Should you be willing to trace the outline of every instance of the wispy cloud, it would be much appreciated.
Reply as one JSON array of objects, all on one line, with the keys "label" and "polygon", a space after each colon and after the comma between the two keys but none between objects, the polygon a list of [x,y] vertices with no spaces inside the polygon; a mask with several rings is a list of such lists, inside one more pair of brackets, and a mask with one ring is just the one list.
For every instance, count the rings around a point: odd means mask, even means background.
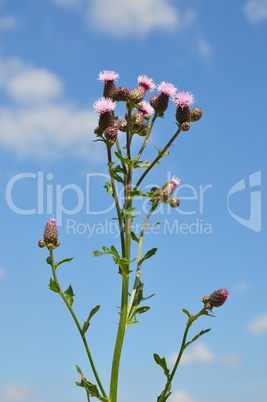
[{"label": "wispy cloud", "polygon": [[267,313],[257,317],[251,321],[248,327],[249,332],[255,335],[260,335],[264,333],[267,333]]},{"label": "wispy cloud", "polygon": [[250,285],[248,281],[243,280],[243,281],[238,282],[236,285],[236,290],[239,292],[246,292],[249,288]]},{"label": "wispy cloud", "polygon": [[0,388],[0,394],[2,397],[1,401],[4,402],[13,402],[11,401],[18,402],[28,402],[33,401],[32,396],[33,398],[33,391],[29,386],[18,384],[12,383]]},{"label": "wispy cloud", "polygon": [[13,16],[8,15],[0,17],[0,31],[7,30],[13,30],[17,28],[18,24],[17,25],[17,21]]},{"label": "wispy cloud", "polygon": [[196,41],[196,49],[199,56],[204,60],[210,60],[210,59],[214,52],[214,50],[210,43],[203,37],[198,37]]},{"label": "wispy cloud", "polygon": [[38,157],[56,157],[64,152],[68,152],[78,155],[90,156],[94,162],[100,158],[95,146],[92,152],[91,140],[96,138],[92,131],[97,124],[97,114],[92,110],[80,108],[64,99],[63,82],[56,74],[46,69],[29,65],[18,59],[0,60],[0,87],[10,98],[12,105],[0,107],[0,144],[6,148],[14,151],[18,155],[24,157],[31,155]]},{"label": "wispy cloud", "polygon": [[175,29],[179,23],[179,16],[176,8],[171,5],[168,0],[118,0],[115,2],[108,0],[91,0],[88,12],[88,25],[94,29],[110,34],[117,37],[123,37],[132,35],[139,36],[143,36],[154,30],[171,31]]},{"label": "wispy cloud", "polygon": [[252,23],[259,23],[267,19],[267,0],[249,0],[244,6],[244,12],[248,20]]},{"label": "wispy cloud", "polygon": [[183,391],[174,391],[176,392],[172,393],[169,399],[170,402],[197,402],[200,400],[195,398],[194,398],[190,396],[187,392]]},{"label": "wispy cloud", "polygon": [[[222,364],[226,366],[237,366],[240,362],[240,357],[235,353],[227,353],[220,356],[215,356],[215,354],[211,351],[209,347],[203,343],[199,343],[194,345],[187,351],[183,355],[180,364],[183,365],[201,364],[212,363],[216,362],[217,363]],[[168,358],[168,364],[172,366],[174,365],[178,354],[174,354]]]},{"label": "wispy cloud", "polygon": [[4,277],[5,276],[5,272],[3,268],[0,267],[0,279]]}]

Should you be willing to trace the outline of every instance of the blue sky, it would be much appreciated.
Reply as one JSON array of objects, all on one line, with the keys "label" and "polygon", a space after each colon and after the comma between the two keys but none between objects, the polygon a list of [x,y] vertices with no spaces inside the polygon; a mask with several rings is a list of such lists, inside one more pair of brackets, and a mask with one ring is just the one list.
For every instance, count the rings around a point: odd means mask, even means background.
[{"label": "blue sky", "polygon": [[[119,83],[131,89],[137,86],[137,76],[145,74],[159,84],[163,81],[172,83],[181,91],[191,91],[203,112],[203,118],[178,137],[169,155],[143,182],[144,189],[163,184],[174,175],[182,179],[176,194],[181,200],[180,209],[170,211],[165,205],[150,222],[162,221],[161,226],[146,234],[144,244],[145,250],[158,246],[157,254],[143,265],[144,294],[158,293],[150,300],[153,308],[142,317],[144,323],[127,329],[122,359],[118,401],[154,402],[164,386],[164,375],[153,360],[153,352],[164,355],[171,366],[178,350],[185,323],[182,307],[195,314],[201,306],[198,299],[223,286],[230,290],[230,300],[216,312],[216,318],[203,317],[191,330],[192,335],[205,328],[212,327],[211,331],[190,348],[185,354],[173,385],[172,402],[267,401],[266,374],[267,309],[266,240],[266,76],[267,0],[238,0],[230,3],[220,0],[193,1],[173,0],[30,0],[22,1],[0,0],[0,170],[1,240],[2,248],[0,260],[1,318],[0,401],[5,402],[69,402],[85,400],[85,394],[74,383],[78,378],[74,364],[81,366],[89,381],[93,379],[76,329],[59,297],[47,288],[51,273],[45,261],[48,252],[37,247],[47,220],[52,214],[58,219],[61,245],[55,252],[56,260],[76,256],[72,262],[60,268],[59,279],[64,289],[71,283],[76,294],[74,308],[82,323],[95,305],[102,304],[88,332],[88,340],[104,385],[108,389],[111,361],[118,319],[117,306],[120,301],[120,278],[113,263],[107,256],[92,258],[91,253],[102,245],[119,244],[115,227],[111,224],[115,211],[103,186],[108,171],[104,144],[93,142],[97,116],[93,109],[93,102],[102,96],[103,84],[97,79],[99,71],[114,70],[120,74]],[[154,146],[162,148],[175,131],[175,107],[171,102],[164,119],[157,121],[145,153],[146,158],[152,160],[156,153]],[[137,207],[143,212],[145,205],[140,200]],[[118,105],[118,114],[123,116],[124,110]],[[137,137],[135,148],[141,146]]]}]

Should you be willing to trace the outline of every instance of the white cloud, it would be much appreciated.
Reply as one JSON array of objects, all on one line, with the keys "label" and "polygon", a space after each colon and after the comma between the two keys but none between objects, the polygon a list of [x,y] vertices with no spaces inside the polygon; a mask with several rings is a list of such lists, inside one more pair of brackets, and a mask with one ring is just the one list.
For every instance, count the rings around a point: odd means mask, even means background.
[{"label": "white cloud", "polygon": [[0,279],[4,277],[5,276],[5,272],[3,268],[0,267]]},{"label": "white cloud", "polygon": [[7,85],[7,89],[10,94],[15,100],[22,101],[36,102],[37,101],[45,101],[51,98],[57,97],[62,94],[62,83],[60,79],[50,72],[44,69],[38,69],[30,68],[25,71],[17,75],[10,80]]},{"label": "white cloud", "polygon": [[220,360],[223,365],[230,367],[234,367],[240,364],[241,361],[240,356],[234,353],[228,353],[221,356]]},{"label": "white cloud", "polygon": [[57,5],[67,7],[76,7],[83,3],[86,0],[53,0],[53,2]]},{"label": "white cloud", "polygon": [[12,30],[16,28],[17,28],[17,23],[16,19],[12,16],[7,15],[5,16],[0,17],[0,30]]},{"label": "white cloud", "polygon": [[[185,351],[181,359],[180,365],[188,365],[198,363],[208,363],[213,362],[215,358],[214,357],[213,353],[211,351],[205,344],[200,343],[194,346],[194,344],[191,349],[187,351]],[[174,365],[175,361],[176,361],[177,355],[172,355],[168,360],[169,365]]]},{"label": "white cloud", "polygon": [[196,44],[197,51],[200,56],[202,59],[209,60],[212,55],[214,51],[212,47],[205,38],[201,37],[198,37]]},{"label": "white cloud", "polygon": [[267,313],[257,317],[253,320],[251,322],[248,327],[249,332],[253,333],[251,334],[259,335],[265,333],[267,333]]},{"label": "white cloud", "polygon": [[244,6],[244,12],[249,21],[253,23],[258,23],[266,19],[267,19],[267,0],[249,0]]},{"label": "white cloud", "polygon": [[184,391],[174,391],[176,392],[172,393],[169,399],[170,402],[198,402],[198,399],[192,398],[189,394]]},{"label": "white cloud", "polygon": [[2,402],[28,402],[30,397],[32,397],[33,393],[32,389],[29,387],[25,385],[15,384],[9,384],[4,387],[1,387],[1,393],[3,396]]},{"label": "white cloud", "polygon": [[236,290],[239,292],[244,292],[248,290],[250,285],[249,282],[248,282],[244,280],[239,282],[238,282],[236,286]]},{"label": "white cloud", "polygon": [[88,26],[94,29],[102,31],[117,37],[125,37],[133,34],[137,36],[143,36],[155,29],[159,29],[165,31],[169,31],[174,30],[179,22],[179,17],[176,8],[171,5],[167,0],[116,0],[116,2],[109,0],[91,0],[88,12]]},{"label": "white cloud", "polygon": [[[64,99],[62,82],[58,76],[47,70],[29,65],[18,59],[0,60],[0,88],[6,92],[14,103],[13,106],[0,107],[0,144],[6,148],[15,151],[17,155],[25,157],[31,155],[39,157],[53,157],[61,155],[65,152],[70,152],[77,155],[90,156],[95,162],[100,157],[97,146],[92,147],[91,139],[96,139],[93,131],[97,123],[97,114],[92,110],[77,107]],[[54,98],[59,98],[56,104]]]}]

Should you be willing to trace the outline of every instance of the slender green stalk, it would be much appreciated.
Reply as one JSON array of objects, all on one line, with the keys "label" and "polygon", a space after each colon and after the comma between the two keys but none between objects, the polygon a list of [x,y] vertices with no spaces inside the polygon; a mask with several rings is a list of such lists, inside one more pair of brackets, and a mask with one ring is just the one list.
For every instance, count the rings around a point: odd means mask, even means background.
[{"label": "slender green stalk", "polygon": [[53,276],[54,280],[58,284],[60,291],[59,293],[64,302],[69,310],[73,318],[82,338],[86,351],[91,367],[98,385],[100,390],[103,397],[107,398],[106,394],[100,380],[93,361],[87,342],[85,336],[82,331],[82,329],[76,316],[71,306],[65,296],[59,284],[56,273],[56,269],[54,263],[53,252],[54,251],[50,250],[50,258]]},{"label": "slender green stalk", "polygon": [[139,186],[145,177],[153,167],[159,160],[164,154],[171,145],[173,142],[177,137],[181,131],[181,129],[180,127],[177,131],[167,144],[159,154],[150,165],[144,172],[139,179],[134,188],[135,191]]},{"label": "slender green stalk", "polygon": [[186,342],[187,336],[189,329],[194,321],[202,315],[207,315],[206,310],[206,306],[204,306],[202,310],[197,314],[193,316],[190,317],[187,322],[185,330],[180,349],[179,353],[172,371],[167,381],[163,392],[162,393],[158,402],[163,402],[166,396],[171,385],[172,381],[177,369],[184,351],[186,347]]},{"label": "slender green stalk", "polygon": [[157,203],[153,203],[153,204],[143,223],[139,238],[138,251],[138,259],[136,273],[135,279],[132,292],[130,298],[128,306],[128,311],[130,311],[134,300],[137,289],[140,283],[141,277],[141,266],[140,262],[142,258],[142,250],[144,231],[145,233],[147,223],[150,217],[156,208],[157,207]]},{"label": "slender green stalk", "polygon": [[125,243],[123,229],[123,224],[120,207],[119,203],[116,189],[114,176],[112,164],[112,158],[110,145],[108,141],[107,140],[106,146],[107,144],[108,162],[109,170],[111,181],[113,193],[113,197],[115,202],[116,209],[119,223],[120,233],[121,243],[122,255],[124,258],[125,254]]},{"label": "slender green stalk", "polygon": [[142,145],[135,159],[135,161],[138,161],[140,158],[148,141],[149,137],[153,127],[155,121],[158,116],[156,113],[155,113],[150,124],[146,135]]}]

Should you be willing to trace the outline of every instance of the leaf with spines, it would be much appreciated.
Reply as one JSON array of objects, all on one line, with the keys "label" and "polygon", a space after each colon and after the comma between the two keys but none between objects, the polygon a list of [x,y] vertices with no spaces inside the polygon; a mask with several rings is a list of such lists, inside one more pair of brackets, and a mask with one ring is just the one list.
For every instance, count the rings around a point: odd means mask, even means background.
[{"label": "leaf with spines", "polygon": [[163,369],[164,373],[168,380],[169,380],[169,370],[167,366],[166,360],[163,356],[163,358],[160,358],[160,356],[158,354],[154,353],[153,356],[156,363]]},{"label": "leaf with spines", "polygon": [[65,294],[67,300],[70,305],[71,307],[74,301],[74,299],[75,293],[74,295],[72,287],[70,284],[68,288],[65,292],[64,290],[64,294]]},{"label": "leaf with spines", "polygon": [[60,293],[60,287],[58,283],[59,282],[57,282],[51,278],[50,277],[50,282],[48,286],[51,291],[58,293]]},{"label": "leaf with spines", "polygon": [[142,306],[140,307],[141,302],[150,298],[155,295],[155,293],[145,298],[143,296],[143,289],[144,283],[140,282],[136,289],[135,294],[132,305],[131,304],[130,310],[128,307],[127,314],[126,327],[128,327],[134,324],[140,323],[141,322],[137,320],[136,315],[136,314],[140,314],[144,313],[150,309],[150,307],[148,306]]},{"label": "leaf with spines", "polygon": [[97,313],[100,308],[100,305],[98,305],[94,307],[89,314],[88,318],[87,319],[84,323],[82,330],[83,335],[85,334],[89,327],[91,318]]},{"label": "leaf with spines", "polygon": [[113,191],[112,184],[107,180],[105,183],[104,187],[109,194],[113,196]]},{"label": "leaf with spines", "polygon": [[92,255],[95,257],[101,256],[106,254],[110,254],[116,257],[119,257],[118,251],[116,249],[113,245],[111,245],[111,249],[107,248],[109,247],[103,246],[102,245],[103,252],[97,250],[93,251]]},{"label": "leaf with spines", "polygon": [[133,165],[132,164],[132,160],[128,158],[124,158],[119,152],[115,151],[115,154],[119,160],[122,160],[120,161],[128,165],[129,166]]}]

